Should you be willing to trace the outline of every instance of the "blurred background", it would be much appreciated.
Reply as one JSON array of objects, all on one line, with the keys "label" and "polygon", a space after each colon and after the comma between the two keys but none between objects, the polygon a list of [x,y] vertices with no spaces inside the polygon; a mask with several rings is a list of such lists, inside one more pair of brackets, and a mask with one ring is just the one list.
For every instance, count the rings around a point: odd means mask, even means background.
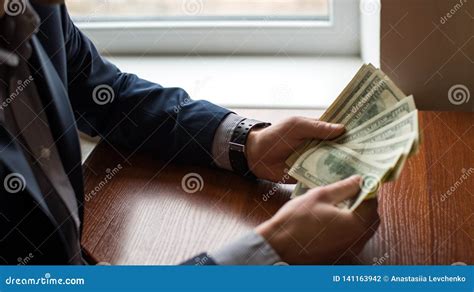
[{"label": "blurred background", "polygon": [[363,62],[361,43],[361,16],[370,17],[378,15],[380,5],[361,5],[360,0],[82,0],[66,2],[75,23],[94,43],[100,51],[123,71],[136,73],[141,77],[168,87],[183,87],[196,99],[205,99],[228,108],[299,110],[323,110],[335,99]]},{"label": "blurred background", "polygon": [[148,19],[164,17],[190,17],[194,16],[205,17],[238,17],[242,18],[254,16],[273,17],[296,17],[301,16],[325,18],[329,16],[329,9],[328,0],[278,0],[276,1],[264,0],[154,0],[83,0],[68,2],[69,9],[75,17],[91,17],[96,19],[113,18],[148,18]]}]

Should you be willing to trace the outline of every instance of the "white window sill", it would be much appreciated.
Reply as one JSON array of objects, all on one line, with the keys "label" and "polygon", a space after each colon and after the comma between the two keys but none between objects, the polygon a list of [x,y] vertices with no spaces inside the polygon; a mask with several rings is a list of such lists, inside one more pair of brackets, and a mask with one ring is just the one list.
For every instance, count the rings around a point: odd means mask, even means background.
[{"label": "white window sill", "polygon": [[166,87],[180,87],[185,89],[193,99],[204,99],[225,107],[234,108],[274,108],[297,109],[326,109],[338,95],[362,65],[362,60],[358,57],[317,57],[295,56],[287,57],[243,56],[204,56],[128,57],[109,57],[110,61],[117,65],[122,71],[136,74],[142,78],[158,83]]}]

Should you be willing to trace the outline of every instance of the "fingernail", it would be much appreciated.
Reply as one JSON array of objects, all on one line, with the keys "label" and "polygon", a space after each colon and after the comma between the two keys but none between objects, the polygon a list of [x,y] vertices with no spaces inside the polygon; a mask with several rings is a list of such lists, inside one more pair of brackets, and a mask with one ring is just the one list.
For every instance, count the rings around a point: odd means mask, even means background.
[{"label": "fingernail", "polygon": [[330,126],[334,129],[340,129],[346,127],[342,124],[330,124]]},{"label": "fingernail", "polygon": [[354,175],[350,177],[350,179],[355,181],[360,182],[362,178],[360,175]]}]

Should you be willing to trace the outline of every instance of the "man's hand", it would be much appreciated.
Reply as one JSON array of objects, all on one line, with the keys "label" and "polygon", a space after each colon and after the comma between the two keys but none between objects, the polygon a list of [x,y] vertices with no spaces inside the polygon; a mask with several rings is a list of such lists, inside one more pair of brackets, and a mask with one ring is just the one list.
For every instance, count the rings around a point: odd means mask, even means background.
[{"label": "man's hand", "polygon": [[256,232],[263,236],[284,261],[290,264],[332,264],[345,255],[359,254],[367,240],[371,237],[378,226],[377,201],[371,199],[360,206],[353,212],[339,209],[335,205],[356,195],[359,190],[360,177],[355,176],[345,180],[323,187],[310,190],[306,194],[292,200],[285,205],[269,220],[256,228]]},{"label": "man's hand", "polygon": [[[286,120],[281,123],[265,128],[252,130],[249,134],[246,146],[246,154],[249,167],[252,172],[258,177],[276,182],[281,180],[285,174],[284,170],[288,168],[284,161],[303,143],[309,139],[314,138],[324,140],[329,139],[333,139],[344,133],[344,125],[332,124],[308,118],[300,117],[294,117]],[[294,183],[293,178],[284,182],[287,183]]]}]

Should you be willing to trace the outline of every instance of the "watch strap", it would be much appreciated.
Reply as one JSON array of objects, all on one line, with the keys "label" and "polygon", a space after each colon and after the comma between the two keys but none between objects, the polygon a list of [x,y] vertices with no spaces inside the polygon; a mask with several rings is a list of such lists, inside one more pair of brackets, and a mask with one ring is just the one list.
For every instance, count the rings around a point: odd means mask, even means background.
[{"label": "watch strap", "polygon": [[249,134],[252,129],[258,128],[262,128],[270,126],[271,124],[251,119],[245,119],[240,121],[234,130],[231,139],[229,143],[229,155],[230,163],[234,172],[238,173],[246,177],[252,178],[256,178],[254,174],[250,171],[247,160],[245,154],[246,148],[246,144]]}]

